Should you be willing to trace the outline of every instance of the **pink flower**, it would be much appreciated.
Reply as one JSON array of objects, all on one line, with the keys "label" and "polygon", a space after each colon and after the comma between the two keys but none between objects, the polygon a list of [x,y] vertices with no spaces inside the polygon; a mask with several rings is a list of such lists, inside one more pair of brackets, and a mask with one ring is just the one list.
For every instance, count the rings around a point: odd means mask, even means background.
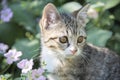
[{"label": "pink flower", "polygon": [[43,75],[44,71],[45,73],[44,69],[40,68],[38,69],[36,69],[32,70],[32,79],[35,80],[46,80],[46,79]]},{"label": "pink flower", "polygon": [[5,43],[0,43],[0,53],[5,53],[8,48],[8,45],[4,44]]},{"label": "pink flower", "polygon": [[12,49],[14,50],[10,50],[6,53],[4,55],[7,59],[7,63],[9,64],[13,64],[11,63],[18,61],[20,56],[22,55],[22,52],[20,51],[16,51],[16,49]]},{"label": "pink flower", "polygon": [[18,68],[22,69],[22,73],[26,73],[32,69],[33,63],[33,59],[32,59],[28,61],[27,59],[24,59],[17,64]]},{"label": "pink flower", "polygon": [[10,8],[7,8],[3,9],[0,13],[1,13],[1,17],[0,15],[2,21],[7,22],[9,22],[13,15],[13,13],[11,9]]}]

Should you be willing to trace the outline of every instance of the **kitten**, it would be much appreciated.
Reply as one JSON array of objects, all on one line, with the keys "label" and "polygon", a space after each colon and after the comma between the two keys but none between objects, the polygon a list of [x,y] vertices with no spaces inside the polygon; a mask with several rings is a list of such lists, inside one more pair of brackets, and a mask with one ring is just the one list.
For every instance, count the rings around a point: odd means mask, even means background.
[{"label": "kitten", "polygon": [[[120,58],[115,54],[111,52],[109,52],[113,54],[106,53],[100,49],[95,47],[91,45],[86,44],[86,37],[85,26],[87,22],[87,13],[89,6],[90,5],[87,5],[82,8],[81,9],[70,14],[63,13],[59,13],[56,8],[53,4],[49,3],[44,7],[42,18],[40,22],[41,36],[41,45],[42,49],[41,56],[41,66],[44,62],[46,65],[47,66],[42,66],[45,70],[46,68],[50,74],[46,77],[48,77],[48,80],[120,80],[120,75],[118,76],[120,69],[115,68],[118,67],[120,67],[120,63],[112,63],[116,61],[119,62],[120,62]],[[107,66],[107,65],[111,63],[114,65]],[[116,58],[111,62],[109,62],[113,59],[111,58]],[[109,72],[110,69],[114,69],[110,71]],[[107,74],[108,72],[112,74]],[[109,77],[114,77],[114,79]]]}]

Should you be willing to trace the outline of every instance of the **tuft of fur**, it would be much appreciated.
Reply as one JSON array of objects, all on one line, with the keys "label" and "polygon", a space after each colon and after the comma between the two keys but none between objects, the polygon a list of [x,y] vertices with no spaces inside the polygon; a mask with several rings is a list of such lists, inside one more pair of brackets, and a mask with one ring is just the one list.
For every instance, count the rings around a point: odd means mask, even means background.
[{"label": "tuft of fur", "polygon": [[[119,70],[120,73],[120,69],[116,69],[116,67],[120,67],[120,63],[114,64],[114,66],[107,67],[109,66],[106,65],[112,63],[108,60],[110,60],[113,58],[110,56],[116,56],[116,60],[119,61],[120,61],[119,57],[114,54],[108,54],[102,51],[99,51],[99,49],[93,47],[93,49],[90,48],[93,46],[86,44],[86,35],[85,28],[87,16],[87,11],[89,7],[89,5],[87,5],[79,10],[74,12],[70,14],[63,13],[59,13],[56,8],[53,4],[49,3],[44,7],[42,18],[40,22],[41,36],[41,46],[42,50],[41,55],[41,66],[43,62],[44,64],[45,62],[46,66],[42,66],[43,68],[49,70],[47,71],[51,73],[47,76],[48,78],[48,80],[118,80],[117,78],[113,79],[108,77],[111,75],[115,77],[117,77],[113,74],[112,73],[115,71],[111,71],[111,74],[106,75],[107,74],[106,69],[113,69],[115,65],[116,76],[117,75]],[[61,43],[59,39],[64,36],[66,36],[68,40],[69,41],[65,43]],[[82,36],[83,38],[82,42],[80,43],[77,42],[79,36]],[[73,56],[72,50],[76,50],[75,54]],[[120,80],[120,76],[117,76],[119,78]],[[96,54],[94,54],[95,52],[96,50]],[[106,74],[103,73],[105,72]],[[104,62],[104,66],[103,64]]]}]

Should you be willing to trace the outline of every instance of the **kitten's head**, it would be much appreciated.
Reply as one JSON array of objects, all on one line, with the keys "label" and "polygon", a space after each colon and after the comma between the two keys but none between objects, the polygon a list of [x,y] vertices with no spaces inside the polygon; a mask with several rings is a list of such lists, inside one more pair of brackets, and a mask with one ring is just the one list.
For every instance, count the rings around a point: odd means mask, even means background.
[{"label": "kitten's head", "polygon": [[42,45],[52,51],[55,52],[56,57],[58,55],[62,55],[64,57],[73,57],[79,55],[80,55],[84,45],[85,45],[86,39],[86,33],[84,28],[85,28],[87,16],[87,12],[89,5],[87,5],[79,10],[74,12],[71,14],[66,14],[64,13],[60,14],[57,10],[55,6],[53,4],[49,3],[50,4],[46,5],[43,11],[42,19],[41,19],[40,23],[41,35]]}]

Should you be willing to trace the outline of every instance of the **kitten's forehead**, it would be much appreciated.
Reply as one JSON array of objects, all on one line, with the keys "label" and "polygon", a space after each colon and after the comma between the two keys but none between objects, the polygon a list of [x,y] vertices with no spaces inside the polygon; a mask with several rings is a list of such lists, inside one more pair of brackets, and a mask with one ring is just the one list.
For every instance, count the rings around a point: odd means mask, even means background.
[{"label": "kitten's forehead", "polygon": [[86,36],[86,34],[84,30],[84,27],[80,27],[82,26],[78,25],[78,22],[76,18],[70,14],[62,13],[61,16],[63,20],[63,21],[65,24],[67,34],[74,35],[81,35]]}]

